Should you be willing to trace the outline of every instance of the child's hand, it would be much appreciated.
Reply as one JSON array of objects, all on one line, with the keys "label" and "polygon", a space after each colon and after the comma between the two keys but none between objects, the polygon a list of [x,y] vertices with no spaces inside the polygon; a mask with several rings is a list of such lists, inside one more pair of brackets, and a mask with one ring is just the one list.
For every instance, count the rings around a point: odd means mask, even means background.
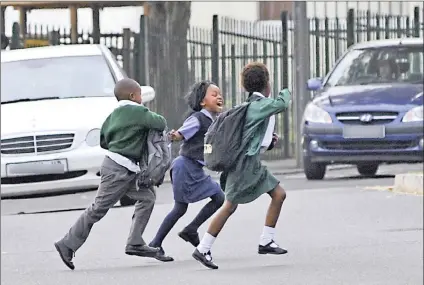
[{"label": "child's hand", "polygon": [[170,139],[172,141],[179,141],[183,139],[183,137],[178,131],[172,130],[168,133],[169,140]]},{"label": "child's hand", "polygon": [[270,145],[267,150],[268,150],[268,151],[273,149],[278,141],[279,140],[279,136],[275,133],[273,133],[272,140]]},{"label": "child's hand", "polygon": [[292,101],[292,96],[289,90],[288,89],[284,89],[280,91],[279,92],[279,97],[283,99],[283,100],[286,104],[286,107],[290,106]]}]

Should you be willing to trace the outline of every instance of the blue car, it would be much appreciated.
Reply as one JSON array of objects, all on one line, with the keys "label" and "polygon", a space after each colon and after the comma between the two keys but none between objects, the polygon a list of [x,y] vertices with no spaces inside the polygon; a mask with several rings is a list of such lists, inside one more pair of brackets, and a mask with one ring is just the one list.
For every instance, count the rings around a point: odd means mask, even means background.
[{"label": "blue car", "polygon": [[367,176],[375,175],[381,163],[423,163],[423,61],[423,37],[372,41],[354,45],[338,60],[332,70],[323,78],[309,79],[307,84],[308,90],[313,91],[313,99],[305,108],[302,124],[302,139],[304,172],[308,180],[319,180],[324,178],[327,164],[356,164],[359,174]]}]

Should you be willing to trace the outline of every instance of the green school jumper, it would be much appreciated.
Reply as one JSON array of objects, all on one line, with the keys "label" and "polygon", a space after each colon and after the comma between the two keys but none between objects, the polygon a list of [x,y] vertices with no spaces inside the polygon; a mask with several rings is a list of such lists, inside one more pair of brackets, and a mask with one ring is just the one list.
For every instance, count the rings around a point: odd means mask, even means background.
[{"label": "green school jumper", "polygon": [[166,121],[164,117],[153,112],[141,105],[128,104],[117,108],[107,117],[101,128],[100,145],[102,148],[121,155],[133,161],[138,163],[142,156],[144,150],[146,150],[148,133],[150,129],[162,131],[166,128]]},{"label": "green school jumper", "polygon": [[[249,107],[246,116],[246,121],[243,132],[243,140],[242,144],[245,148],[247,154],[238,161],[234,170],[228,173],[225,186],[226,199],[233,204],[242,204],[249,203],[253,201],[263,194],[272,190],[280,183],[268,170],[266,166],[262,165],[260,155],[261,144],[267,128],[270,116],[283,112],[288,106],[290,98],[290,94],[287,89],[282,92],[281,91],[276,99],[270,98],[264,98],[258,101],[253,101]],[[254,99],[249,97],[248,101]]]}]

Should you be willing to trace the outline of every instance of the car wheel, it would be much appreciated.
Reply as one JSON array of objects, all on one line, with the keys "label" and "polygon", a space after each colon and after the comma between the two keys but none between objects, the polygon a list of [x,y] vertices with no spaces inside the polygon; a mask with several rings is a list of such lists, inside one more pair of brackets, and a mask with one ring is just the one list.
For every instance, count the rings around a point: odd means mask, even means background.
[{"label": "car wheel", "polygon": [[122,206],[130,206],[135,204],[136,202],[136,201],[130,198],[126,195],[124,195],[120,200],[121,207]]},{"label": "car wheel", "polygon": [[326,165],[321,163],[313,163],[308,160],[309,159],[304,159],[304,172],[308,180],[321,180],[324,178],[326,171]]},{"label": "car wheel", "polygon": [[357,169],[360,174],[364,176],[371,176],[375,175],[378,169],[379,165],[380,164],[359,164],[358,166],[357,164]]}]

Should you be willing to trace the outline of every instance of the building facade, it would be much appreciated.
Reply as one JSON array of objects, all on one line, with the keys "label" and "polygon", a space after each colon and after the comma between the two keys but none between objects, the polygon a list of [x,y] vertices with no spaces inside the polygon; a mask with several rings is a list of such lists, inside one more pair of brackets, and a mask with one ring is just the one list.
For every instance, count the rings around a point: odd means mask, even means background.
[{"label": "building facade", "polygon": [[[212,16],[216,14],[240,20],[252,21],[265,20],[279,20],[282,9],[291,12],[293,8],[293,1],[231,2],[202,2],[192,2],[192,12],[190,24],[197,27],[208,28],[212,28]],[[412,15],[414,6],[419,6],[423,9],[423,2],[414,1],[316,1],[307,1],[308,17],[317,17],[322,18],[326,16],[330,18],[338,17],[344,18],[350,8],[358,10],[369,10],[375,13],[397,15]],[[105,33],[112,32],[121,32],[123,28],[130,28],[135,31],[138,31],[140,15],[144,12],[143,7],[123,7],[121,8],[105,8],[100,13],[100,22],[101,32]],[[70,12],[65,9],[59,10],[34,10],[29,12],[27,18],[29,24],[45,25],[49,25],[53,27],[65,27],[69,26],[70,20]],[[79,30],[88,31],[92,30],[92,21],[91,8],[78,9],[78,20]],[[5,30],[7,35],[10,35],[13,22],[19,21],[19,12],[10,7],[8,7],[5,13]]]}]

